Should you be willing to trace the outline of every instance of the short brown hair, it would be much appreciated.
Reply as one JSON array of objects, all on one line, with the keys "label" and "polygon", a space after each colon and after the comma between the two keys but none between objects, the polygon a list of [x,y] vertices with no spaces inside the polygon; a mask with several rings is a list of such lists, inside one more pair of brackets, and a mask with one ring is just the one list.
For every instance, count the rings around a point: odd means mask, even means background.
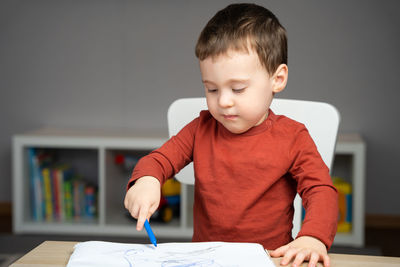
[{"label": "short brown hair", "polygon": [[287,64],[287,40],[286,31],[274,14],[266,8],[253,4],[232,4],[217,12],[210,20],[202,31],[196,44],[195,53],[199,60],[203,60],[210,56],[213,57],[225,53],[230,49],[238,51],[248,51],[249,48],[254,50],[258,54],[261,64],[265,67],[269,74],[273,74],[280,64]]}]

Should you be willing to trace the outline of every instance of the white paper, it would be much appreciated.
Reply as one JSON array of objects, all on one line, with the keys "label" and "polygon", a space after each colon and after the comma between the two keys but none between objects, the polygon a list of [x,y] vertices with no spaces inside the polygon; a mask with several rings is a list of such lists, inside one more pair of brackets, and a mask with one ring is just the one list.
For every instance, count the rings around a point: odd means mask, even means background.
[{"label": "white paper", "polygon": [[67,267],[89,267],[94,266],[133,267],[140,267],[144,266],[149,267],[227,267],[251,266],[254,267],[261,266],[266,267],[271,266],[275,266],[264,249],[260,244],[250,243],[210,242],[188,243],[162,243],[155,247],[153,245],[118,243],[98,241],[89,241],[76,244],[74,250],[69,260]]}]

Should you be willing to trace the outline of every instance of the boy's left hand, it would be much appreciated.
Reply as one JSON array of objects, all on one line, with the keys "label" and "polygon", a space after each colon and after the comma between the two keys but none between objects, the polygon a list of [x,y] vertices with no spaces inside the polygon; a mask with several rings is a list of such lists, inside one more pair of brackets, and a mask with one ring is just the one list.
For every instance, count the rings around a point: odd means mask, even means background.
[{"label": "boy's left hand", "polygon": [[315,238],[310,236],[302,236],[285,245],[269,252],[272,257],[283,257],[280,263],[282,265],[288,265],[293,258],[294,258],[292,266],[297,267],[301,265],[305,260],[309,262],[308,266],[312,267],[316,266],[318,261],[322,261],[325,267],[330,267],[330,260],[327,251],[326,246],[322,242]]}]

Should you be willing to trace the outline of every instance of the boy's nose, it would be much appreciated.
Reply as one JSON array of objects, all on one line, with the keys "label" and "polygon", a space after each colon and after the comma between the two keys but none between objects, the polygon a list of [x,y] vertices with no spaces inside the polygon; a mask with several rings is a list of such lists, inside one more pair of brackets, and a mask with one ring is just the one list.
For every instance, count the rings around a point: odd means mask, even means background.
[{"label": "boy's nose", "polygon": [[222,92],[221,92],[219,97],[218,102],[219,105],[224,108],[233,106],[234,103],[232,97],[228,94],[230,93]]}]

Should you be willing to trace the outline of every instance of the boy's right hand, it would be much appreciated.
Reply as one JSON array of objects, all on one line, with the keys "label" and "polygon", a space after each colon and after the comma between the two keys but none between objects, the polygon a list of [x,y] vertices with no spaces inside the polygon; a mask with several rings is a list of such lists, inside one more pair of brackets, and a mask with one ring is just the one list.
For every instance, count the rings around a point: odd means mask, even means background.
[{"label": "boy's right hand", "polygon": [[133,186],[127,191],[124,202],[125,208],[130,212],[131,216],[137,219],[137,225],[136,227],[138,231],[142,230],[144,223],[146,219],[150,219],[151,215],[155,212],[159,205],[161,193],[161,186],[159,180],[154,177],[150,176],[143,176],[137,180]]}]

